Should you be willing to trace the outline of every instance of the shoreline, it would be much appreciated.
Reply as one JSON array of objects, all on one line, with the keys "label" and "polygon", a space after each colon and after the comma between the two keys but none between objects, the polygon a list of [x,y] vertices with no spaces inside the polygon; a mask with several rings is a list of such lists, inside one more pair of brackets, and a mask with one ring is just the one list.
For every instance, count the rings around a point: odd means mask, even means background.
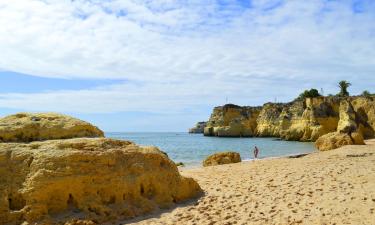
[{"label": "shoreline", "polygon": [[[249,159],[249,158],[242,159],[240,163],[258,161],[269,160],[287,158],[298,158],[303,157],[312,154],[320,153],[319,152],[318,150],[314,150],[316,151],[306,153],[306,152],[297,153],[279,156],[274,156],[259,158],[256,159],[252,158]],[[190,169],[205,168],[202,166],[202,162],[198,163],[200,164],[190,165],[180,166],[178,167],[179,171],[185,171]],[[221,166],[223,165],[219,165],[217,166]]]},{"label": "shoreline", "polygon": [[247,224],[372,224],[375,212],[375,139],[365,141],[368,145],[350,145],[331,151],[311,153],[298,158],[281,157],[277,158],[246,161],[239,163],[180,170],[181,174],[196,179],[204,191],[204,195],[198,199],[182,204],[178,204],[173,209],[161,210],[150,215],[126,222],[128,224]]}]

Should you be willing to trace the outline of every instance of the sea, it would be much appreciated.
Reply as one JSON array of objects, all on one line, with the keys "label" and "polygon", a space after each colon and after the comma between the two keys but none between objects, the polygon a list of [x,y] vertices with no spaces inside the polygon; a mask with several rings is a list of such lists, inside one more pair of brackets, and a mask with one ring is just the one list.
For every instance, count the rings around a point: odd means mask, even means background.
[{"label": "sea", "polygon": [[196,167],[201,165],[203,160],[208,156],[216,152],[227,151],[232,151],[239,152],[243,161],[252,160],[254,147],[257,146],[259,150],[258,158],[262,159],[266,158],[287,156],[314,152],[316,150],[312,142],[307,142],[284,141],[277,138],[264,138],[254,137],[240,138],[218,137],[211,137],[203,136],[203,134],[193,134],[181,132],[111,132],[106,133],[106,137],[123,140],[130,140],[141,146],[155,146],[167,153],[169,157],[175,162],[182,162],[188,167]]}]

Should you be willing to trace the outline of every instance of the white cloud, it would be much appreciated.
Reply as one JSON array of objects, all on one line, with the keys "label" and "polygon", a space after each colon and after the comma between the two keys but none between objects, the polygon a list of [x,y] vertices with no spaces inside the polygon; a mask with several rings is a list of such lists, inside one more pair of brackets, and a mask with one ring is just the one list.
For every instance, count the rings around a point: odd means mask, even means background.
[{"label": "white cloud", "polygon": [[[90,1],[46,0],[0,0],[0,69],[48,77],[100,79],[117,78],[131,80],[127,83],[90,90],[49,92],[32,94],[10,93],[0,95],[0,106],[33,110],[65,111],[70,110],[79,112],[94,111],[110,112],[119,111],[165,111],[166,107],[175,111],[181,111],[186,107],[210,104],[221,104],[226,95],[240,104],[258,104],[275,96],[288,101],[298,90],[316,85],[333,91],[333,84],[340,79],[348,79],[360,85],[375,81],[375,4],[366,0],[364,13],[354,13],[350,4],[344,1],[286,1],[266,0],[252,1],[252,7],[244,7],[232,1],[223,6],[212,0],[181,1],[173,0],[145,1],[137,0]],[[274,88],[279,83],[280,87]]]}]

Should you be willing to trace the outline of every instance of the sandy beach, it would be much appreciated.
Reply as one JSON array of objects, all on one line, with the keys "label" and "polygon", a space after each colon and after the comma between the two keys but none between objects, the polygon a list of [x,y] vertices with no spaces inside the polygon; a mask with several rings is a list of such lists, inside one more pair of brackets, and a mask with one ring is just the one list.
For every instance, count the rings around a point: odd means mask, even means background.
[{"label": "sandy beach", "polygon": [[162,210],[151,215],[128,222],[126,224],[194,224],[198,225],[211,224],[375,224],[375,140],[368,140],[366,146],[346,146],[335,150],[324,152],[318,152],[299,158],[284,158],[259,160],[227,165],[190,169],[181,169],[182,174],[196,179],[204,191],[204,197],[191,201],[172,209]]}]

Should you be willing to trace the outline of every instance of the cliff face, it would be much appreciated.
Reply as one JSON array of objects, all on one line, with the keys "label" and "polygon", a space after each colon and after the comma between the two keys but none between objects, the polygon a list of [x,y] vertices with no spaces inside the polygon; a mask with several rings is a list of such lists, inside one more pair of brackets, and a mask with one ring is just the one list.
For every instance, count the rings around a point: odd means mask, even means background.
[{"label": "cliff face", "polygon": [[290,103],[283,104],[279,103],[267,103],[260,107],[242,107],[233,105],[218,107],[215,108],[205,129],[204,134],[208,136],[229,136],[233,137],[246,136],[279,137],[286,140],[309,141],[315,141],[320,137],[325,134],[336,131],[342,127],[348,126],[345,121],[351,121],[360,132],[366,138],[374,137],[375,123],[375,102],[373,98],[357,97],[340,98],[336,97],[319,97],[317,98],[309,98],[304,101],[297,101]]},{"label": "cliff face", "polygon": [[336,130],[339,113],[338,115],[339,100],[332,98],[313,98],[286,104],[275,104],[269,103],[264,106],[260,115],[257,121],[257,136],[270,136],[279,137],[286,140],[315,141],[319,136]]},{"label": "cliff face", "polygon": [[235,137],[246,136],[254,136],[256,132],[256,121],[261,110],[261,107],[242,107],[230,104],[218,107],[215,107],[213,112],[204,130],[204,135],[209,136]]}]

